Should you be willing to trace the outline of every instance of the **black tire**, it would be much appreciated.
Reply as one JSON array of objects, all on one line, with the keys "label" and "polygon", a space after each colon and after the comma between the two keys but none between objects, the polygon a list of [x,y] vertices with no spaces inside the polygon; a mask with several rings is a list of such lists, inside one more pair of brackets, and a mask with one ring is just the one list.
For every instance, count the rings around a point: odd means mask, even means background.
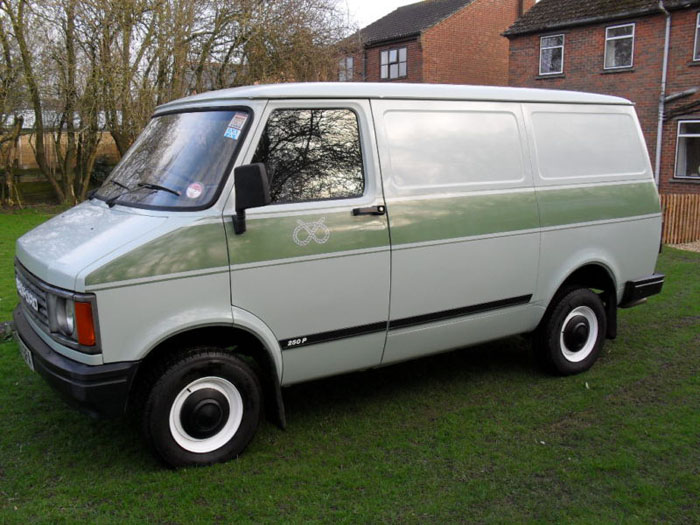
[{"label": "black tire", "polygon": [[260,421],[262,400],[259,381],[252,369],[240,358],[218,349],[208,348],[194,348],[179,354],[156,369],[149,375],[154,383],[147,396],[142,411],[142,429],[146,440],[159,457],[171,467],[198,466],[224,462],[238,456],[246,447],[254,436]]},{"label": "black tire", "polygon": [[536,333],[535,350],[541,362],[547,370],[559,375],[570,375],[580,373],[590,369],[600,354],[605,339],[606,329],[606,316],[603,303],[599,296],[589,289],[577,287],[567,287],[559,292],[552,301]]}]

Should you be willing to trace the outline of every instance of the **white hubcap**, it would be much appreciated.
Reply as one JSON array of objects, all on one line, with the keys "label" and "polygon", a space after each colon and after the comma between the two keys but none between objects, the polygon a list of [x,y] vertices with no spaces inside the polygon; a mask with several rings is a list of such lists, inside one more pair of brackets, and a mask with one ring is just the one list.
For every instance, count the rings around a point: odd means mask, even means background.
[{"label": "white hubcap", "polygon": [[[178,393],[171,407],[169,418],[170,431],[173,438],[183,449],[195,453],[207,453],[218,449],[226,444],[236,433],[240,425],[243,414],[243,400],[237,388],[230,382],[224,378],[211,376],[198,379],[192,382]],[[201,439],[191,436],[183,427],[183,408],[190,397],[198,391],[204,389],[213,390],[228,403],[228,407],[226,420],[222,422],[221,427],[214,435]]]},{"label": "white hubcap", "polygon": [[[562,324],[560,335],[560,344],[564,357],[571,362],[578,362],[582,361],[588,357],[594,349],[598,336],[599,327],[597,318],[594,311],[589,306],[579,306],[571,311],[567,316]],[[584,343],[578,349],[568,348],[565,339],[565,330],[569,322],[573,319],[579,316],[584,317],[589,329]]]}]

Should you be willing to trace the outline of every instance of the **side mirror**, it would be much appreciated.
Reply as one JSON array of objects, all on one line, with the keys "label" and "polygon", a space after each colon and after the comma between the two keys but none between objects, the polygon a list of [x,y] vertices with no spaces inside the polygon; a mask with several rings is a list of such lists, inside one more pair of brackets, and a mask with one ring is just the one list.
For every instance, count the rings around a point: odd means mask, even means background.
[{"label": "side mirror", "polygon": [[240,235],[246,231],[245,214],[246,209],[265,206],[271,202],[269,183],[265,167],[263,163],[256,163],[237,167],[234,171],[235,199],[235,204],[236,214],[233,218],[234,233]]}]

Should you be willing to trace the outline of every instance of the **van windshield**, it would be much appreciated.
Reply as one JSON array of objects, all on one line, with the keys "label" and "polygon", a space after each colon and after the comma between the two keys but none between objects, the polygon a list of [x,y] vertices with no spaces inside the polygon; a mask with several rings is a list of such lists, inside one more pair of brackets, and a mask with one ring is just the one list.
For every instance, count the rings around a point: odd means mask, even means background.
[{"label": "van windshield", "polygon": [[210,206],[220,192],[225,178],[232,164],[240,137],[245,129],[249,115],[248,110],[228,110],[185,112],[154,117],[101,186],[95,196],[111,205],[120,204],[137,207],[163,209],[202,209]]}]

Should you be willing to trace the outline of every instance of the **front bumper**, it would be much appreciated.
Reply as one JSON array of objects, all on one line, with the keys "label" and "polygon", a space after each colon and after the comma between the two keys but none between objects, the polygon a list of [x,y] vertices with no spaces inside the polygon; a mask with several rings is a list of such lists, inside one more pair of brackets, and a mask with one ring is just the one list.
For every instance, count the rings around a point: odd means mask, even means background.
[{"label": "front bumper", "polygon": [[70,404],[82,411],[92,415],[109,417],[118,416],[125,412],[128,397],[139,363],[135,362],[115,363],[93,366],[76,362],[57,353],[37,335],[27,320],[20,305],[13,312],[15,336],[19,343],[31,352],[35,370]]},{"label": "front bumper", "polygon": [[645,302],[646,298],[661,292],[665,279],[665,275],[656,273],[655,274],[628,282],[626,284],[622,300],[620,304],[620,308],[628,308]]}]

